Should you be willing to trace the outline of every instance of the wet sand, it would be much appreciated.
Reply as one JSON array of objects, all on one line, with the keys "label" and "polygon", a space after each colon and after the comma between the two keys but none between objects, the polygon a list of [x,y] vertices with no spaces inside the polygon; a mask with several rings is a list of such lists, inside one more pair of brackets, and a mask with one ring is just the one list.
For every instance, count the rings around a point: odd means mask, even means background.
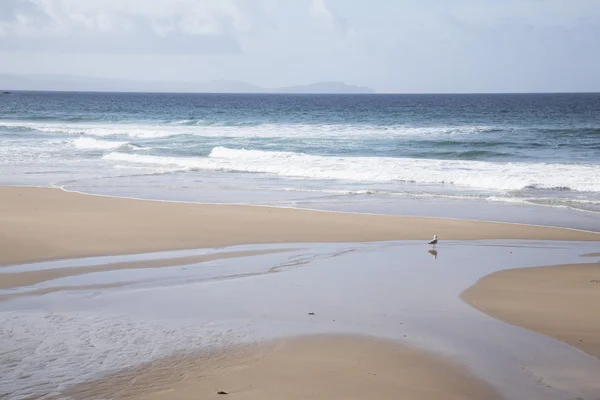
[{"label": "wet sand", "polygon": [[[359,399],[409,399],[438,400],[467,399],[480,400],[501,398],[486,383],[471,376],[464,368],[438,356],[393,342],[363,337],[340,335],[316,335],[283,340],[260,345],[239,346],[231,350],[195,357],[166,359],[129,371],[125,371],[102,380],[72,387],[65,394],[77,399],[106,397],[114,399],[137,399],[152,400],[167,399],[180,400],[229,398],[249,400],[304,399],[342,400]],[[219,391],[226,392],[228,396],[218,395]]]},{"label": "wet sand", "polygon": [[[243,244],[345,242],[428,239],[435,233],[444,241],[454,239],[511,239],[600,241],[600,234],[569,229],[447,219],[337,213],[263,207],[193,204],[123,199],[70,193],[55,189],[0,187],[0,266],[46,260],[225,246]],[[174,358],[155,361],[150,367],[121,372],[104,380],[74,387],[89,398],[103,397],[153,399],[223,398],[215,393],[222,390],[242,399],[297,398],[349,399],[356,398],[490,399],[497,397],[487,385],[447,359],[401,345],[364,338],[332,336],[285,341],[267,348],[251,346],[206,358],[186,359]],[[595,355],[598,351],[598,327],[593,322],[599,300],[592,266],[572,266],[567,273],[555,266],[558,272],[529,276],[534,269],[515,270],[517,275],[501,280],[503,285],[481,288],[487,277],[465,292],[464,297],[483,311],[503,320],[555,337]],[[81,267],[75,266],[11,272],[7,266],[0,281],[1,289],[30,286],[56,279],[98,272],[106,273],[123,269],[159,268],[266,253],[230,252],[177,258],[137,261]],[[31,289],[30,294],[56,293],[67,286]],[[86,280],[74,288],[101,290],[102,286]],[[351,315],[357,318],[362,306],[354,304]],[[508,251],[498,260],[510,262]],[[108,283],[103,287],[126,285],[122,283]],[[315,277],[307,276],[312,285]],[[391,269],[384,273],[388,280]],[[389,294],[398,289],[389,287]]]},{"label": "wet sand", "polygon": [[[0,359],[0,392],[35,397],[86,382],[95,382],[87,391],[124,390],[145,372],[137,367],[149,362],[164,369],[144,386],[152,391],[203,383],[207,375],[190,375],[190,371],[202,371],[203,359],[180,358],[172,355],[197,355],[223,348],[237,349],[238,345],[308,334],[359,334],[386,338],[407,347],[427,350],[422,356],[442,355],[437,360],[454,360],[449,369],[466,364],[473,376],[490,384],[506,399],[557,400],[597,397],[600,392],[600,362],[560,342],[491,318],[460,300],[459,293],[482,277],[511,265],[517,267],[543,264],[549,259],[561,264],[578,262],[580,255],[597,250],[595,242],[491,241],[446,241],[440,246],[437,260],[427,252],[430,247],[419,241],[243,246],[218,250],[223,253],[288,249],[244,258],[226,258],[197,267],[114,270],[50,281],[18,290],[57,290],[41,296],[16,297],[0,303],[0,327],[0,342],[16,350],[8,360]],[[2,268],[9,273],[67,267],[147,260],[162,260],[212,253],[216,250],[187,251],[48,262]],[[229,362],[245,367],[245,360],[229,353],[218,355],[221,371]],[[111,385],[97,380],[108,376]],[[283,360],[280,369],[289,368]],[[183,368],[183,363],[197,363]]]},{"label": "wet sand", "polygon": [[600,263],[594,263],[515,269],[499,271],[484,277],[462,294],[463,299],[480,310],[503,321],[535,331],[562,341],[600,359],[600,318],[597,314],[600,310]]},{"label": "wet sand", "polygon": [[585,257],[600,257],[600,252],[596,252],[594,253],[589,253],[583,254],[580,256]]},{"label": "wet sand", "polygon": [[563,229],[511,224],[429,218],[337,213],[292,209],[230,205],[208,205],[123,199],[70,193],[57,189],[22,187],[0,187],[0,265],[6,265],[46,260],[93,256],[141,253],[155,251],[215,247],[242,244],[339,242],[356,242],[417,239],[426,240],[436,234],[442,239],[523,239],[591,241],[600,239],[600,233]]},{"label": "wet sand", "polygon": [[126,286],[135,282],[120,282],[118,283],[108,283],[84,285],[60,286],[55,286],[44,288],[35,289],[7,294],[0,294],[0,302],[2,301],[29,296],[39,296],[64,291],[78,291],[101,290],[122,287]]},{"label": "wet sand", "polygon": [[56,279],[69,277],[93,273],[121,270],[172,267],[177,266],[197,264],[221,259],[241,257],[246,257],[284,251],[285,249],[280,250],[224,252],[195,256],[149,260],[145,260],[115,263],[90,266],[72,267],[65,267],[18,272],[1,273],[0,289],[8,289],[34,285],[40,283]]}]

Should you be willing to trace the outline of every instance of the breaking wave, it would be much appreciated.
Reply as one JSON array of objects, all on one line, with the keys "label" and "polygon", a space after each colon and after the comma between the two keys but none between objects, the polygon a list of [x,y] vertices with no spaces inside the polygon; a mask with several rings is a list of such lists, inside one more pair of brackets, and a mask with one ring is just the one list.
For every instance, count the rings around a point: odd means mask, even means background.
[{"label": "breaking wave", "polygon": [[90,149],[105,150],[116,149],[125,145],[129,143],[122,141],[110,141],[100,140],[83,136],[73,141],[74,146],[79,149]]},{"label": "breaking wave", "polygon": [[505,191],[532,188],[551,190],[558,188],[562,191],[566,190],[592,192],[600,192],[600,165],[581,165],[550,163],[490,162],[466,160],[443,160],[383,157],[348,157],[308,155],[303,153],[234,149],[223,147],[214,147],[208,157],[170,157],[112,152],[103,156],[105,160],[164,168],[166,166],[195,171],[222,171],[262,173],[288,177],[324,180],[340,180],[362,182],[409,182],[414,183],[452,185]]},{"label": "breaking wave", "polygon": [[79,135],[102,137],[110,136],[148,139],[187,135],[210,137],[286,138],[334,138],[367,137],[372,136],[430,138],[470,135],[503,131],[498,128],[486,126],[426,127],[410,127],[399,125],[386,125],[318,124],[232,124],[223,125],[216,123],[208,124],[187,120],[174,123],[136,123],[86,124],[43,122],[0,122],[0,128],[16,132],[36,132],[48,134]]}]

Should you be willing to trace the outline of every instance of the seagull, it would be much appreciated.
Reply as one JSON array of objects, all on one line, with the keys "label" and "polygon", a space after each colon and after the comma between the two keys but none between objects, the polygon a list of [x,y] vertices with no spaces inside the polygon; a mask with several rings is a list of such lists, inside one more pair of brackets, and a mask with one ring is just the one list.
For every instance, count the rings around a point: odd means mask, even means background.
[{"label": "seagull", "polygon": [[431,245],[434,247],[435,247],[435,246],[438,242],[437,234],[436,236],[435,234],[433,240],[431,240],[431,241],[427,243]]}]

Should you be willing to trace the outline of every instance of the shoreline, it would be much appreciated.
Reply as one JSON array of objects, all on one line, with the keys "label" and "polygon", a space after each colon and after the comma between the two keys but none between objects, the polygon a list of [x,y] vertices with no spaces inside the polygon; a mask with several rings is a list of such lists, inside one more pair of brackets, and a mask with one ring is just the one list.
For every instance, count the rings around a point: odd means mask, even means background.
[{"label": "shoreline", "polygon": [[72,192],[56,188],[20,187],[0,186],[0,223],[5,229],[0,247],[0,266],[72,258],[142,253],[156,251],[179,250],[253,244],[340,242],[367,242],[397,240],[430,240],[435,233],[444,240],[508,239],[584,241],[600,241],[600,232],[500,222],[463,220],[459,219],[336,212],[251,205],[209,204],[135,199]]},{"label": "shoreline", "polygon": [[[163,203],[183,204],[188,205],[192,204],[206,206],[228,206],[251,207],[273,209],[308,211],[320,213],[325,213],[349,215],[384,216],[407,218],[437,219],[454,221],[479,222],[494,224],[508,224],[518,226],[558,229],[563,229],[578,232],[600,234],[600,227],[598,231],[564,226],[513,222],[481,219],[476,219],[453,217],[444,217],[421,215],[377,213],[353,211],[333,210],[286,206],[227,202],[227,203],[161,199],[129,196],[120,196],[88,192],[76,190],[71,190],[60,186],[14,185],[0,185],[0,190],[3,188],[30,188],[59,190],[63,192],[68,193],[105,198],[143,201]],[[582,213],[600,214],[600,212],[576,209],[572,209],[573,212]],[[536,207],[548,207],[552,208],[553,206],[536,204]]]},{"label": "shoreline", "polygon": [[[50,189],[55,189],[60,190],[66,193],[71,193],[89,196],[133,200],[180,204],[192,204],[212,206],[235,206],[246,207],[269,208],[317,212],[322,213],[333,213],[349,215],[359,215],[382,216],[419,218],[428,219],[437,219],[458,221],[506,224],[521,226],[527,226],[544,228],[563,229],[579,232],[592,233],[600,233],[600,230],[596,231],[569,227],[523,223],[478,219],[443,217],[420,215],[410,215],[360,212],[333,210],[285,206],[277,206],[257,204],[241,203],[200,202],[181,200],[169,200],[148,198],[127,196],[117,196],[66,189],[62,187],[48,186],[30,186],[0,185],[0,188],[7,187],[12,187]],[[576,212],[600,214],[600,212],[572,209]],[[553,206],[539,205],[541,207],[551,207]]]}]

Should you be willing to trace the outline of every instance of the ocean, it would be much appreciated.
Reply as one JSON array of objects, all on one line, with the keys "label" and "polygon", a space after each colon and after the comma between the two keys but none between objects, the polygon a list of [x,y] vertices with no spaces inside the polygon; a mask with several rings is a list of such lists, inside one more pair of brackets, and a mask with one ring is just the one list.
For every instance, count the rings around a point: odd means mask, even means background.
[{"label": "ocean", "polygon": [[[600,231],[600,94],[351,95],[161,94],[17,92],[0,96],[0,184],[48,186],[89,193],[183,201],[256,204],[341,211],[443,216],[566,225]],[[531,218],[532,212],[545,218]]]},{"label": "ocean", "polygon": [[[461,218],[560,226],[600,231],[600,94],[444,95],[282,95],[75,93],[19,92],[0,96],[0,185],[43,186],[93,194],[173,201],[262,205],[335,211]],[[17,285],[0,289],[0,398],[22,399],[73,398],[141,389],[146,393],[171,387],[172,381],[161,372],[178,365],[206,365],[193,359],[200,352],[288,336],[335,333],[374,336],[436,353],[467,367],[506,398],[547,399],[597,398],[600,366],[596,359],[551,338],[495,319],[466,304],[458,295],[485,275],[508,268],[593,262],[598,243],[536,240],[452,240],[442,237],[435,251],[423,240],[364,243],[318,243],[255,245],[59,260],[1,267]],[[130,377],[151,361],[158,376],[132,385]],[[162,268],[138,268],[144,260],[180,260]],[[31,276],[48,269],[33,286],[20,281],[20,274]],[[98,385],[76,386],[110,376],[125,378]],[[10,215],[10,205],[0,196],[3,215]],[[193,379],[198,370],[183,371]],[[191,261],[200,255],[208,262]]]}]

